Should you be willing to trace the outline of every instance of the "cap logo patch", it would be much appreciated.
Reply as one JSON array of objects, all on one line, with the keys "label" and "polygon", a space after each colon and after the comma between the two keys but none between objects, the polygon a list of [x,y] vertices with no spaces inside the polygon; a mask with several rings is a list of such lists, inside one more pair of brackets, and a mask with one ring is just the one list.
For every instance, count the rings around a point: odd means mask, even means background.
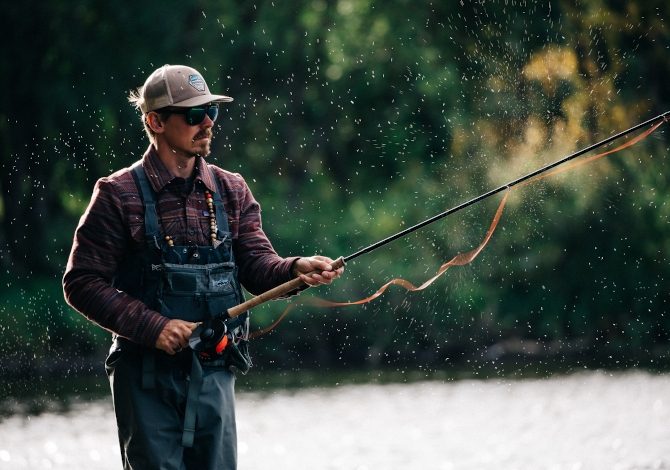
[{"label": "cap logo patch", "polygon": [[205,83],[203,79],[200,75],[195,74],[191,74],[188,78],[188,83],[199,92],[204,92],[206,87]]}]

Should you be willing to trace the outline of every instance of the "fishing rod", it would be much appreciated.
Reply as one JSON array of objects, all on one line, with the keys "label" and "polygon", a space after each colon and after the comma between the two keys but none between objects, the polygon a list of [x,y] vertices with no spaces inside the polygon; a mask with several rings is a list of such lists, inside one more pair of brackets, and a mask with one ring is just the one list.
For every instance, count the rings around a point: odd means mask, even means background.
[{"label": "fishing rod", "polygon": [[[489,191],[429,218],[417,224],[359,250],[347,256],[340,257],[331,264],[334,270],[343,266],[347,262],[381,247],[393,241],[403,237],[432,223],[499,193],[546,172],[597,148],[612,142],[622,137],[661,120],[668,121],[670,114],[670,110],[666,112],[607,138],[597,143],[588,146],[567,156]],[[299,277],[278,286],[248,300],[228,310],[228,317],[233,318],[267,301],[278,298],[304,286],[304,282]]]}]

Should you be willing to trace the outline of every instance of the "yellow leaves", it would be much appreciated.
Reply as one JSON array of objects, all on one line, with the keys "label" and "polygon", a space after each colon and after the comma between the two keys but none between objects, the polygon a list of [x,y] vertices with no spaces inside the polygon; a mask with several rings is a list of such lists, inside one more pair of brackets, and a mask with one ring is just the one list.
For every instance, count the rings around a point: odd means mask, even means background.
[{"label": "yellow leaves", "polygon": [[557,46],[553,46],[542,50],[533,54],[530,60],[523,69],[523,74],[526,79],[540,82],[547,93],[553,94],[556,89],[557,84],[562,80],[569,81],[573,81],[577,78],[578,68],[578,60],[574,50],[566,47]]}]

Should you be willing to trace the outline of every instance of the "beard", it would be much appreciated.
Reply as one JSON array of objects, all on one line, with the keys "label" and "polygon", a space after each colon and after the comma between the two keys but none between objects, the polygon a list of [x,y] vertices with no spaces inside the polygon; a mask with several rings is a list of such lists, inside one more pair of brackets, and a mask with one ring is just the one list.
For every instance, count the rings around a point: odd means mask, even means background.
[{"label": "beard", "polygon": [[193,156],[200,156],[204,157],[208,156],[211,152],[211,145],[213,134],[210,129],[205,129],[200,132],[193,137],[193,142],[197,149]]}]

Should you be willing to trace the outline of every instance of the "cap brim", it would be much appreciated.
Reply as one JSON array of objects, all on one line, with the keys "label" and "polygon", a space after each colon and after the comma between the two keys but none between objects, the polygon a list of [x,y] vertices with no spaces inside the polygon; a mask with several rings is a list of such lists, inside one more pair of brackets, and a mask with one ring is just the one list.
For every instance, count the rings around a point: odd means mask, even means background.
[{"label": "cap brim", "polygon": [[173,107],[190,107],[203,105],[212,102],[232,102],[234,98],[223,95],[213,95],[202,95],[191,98],[171,105]]}]

